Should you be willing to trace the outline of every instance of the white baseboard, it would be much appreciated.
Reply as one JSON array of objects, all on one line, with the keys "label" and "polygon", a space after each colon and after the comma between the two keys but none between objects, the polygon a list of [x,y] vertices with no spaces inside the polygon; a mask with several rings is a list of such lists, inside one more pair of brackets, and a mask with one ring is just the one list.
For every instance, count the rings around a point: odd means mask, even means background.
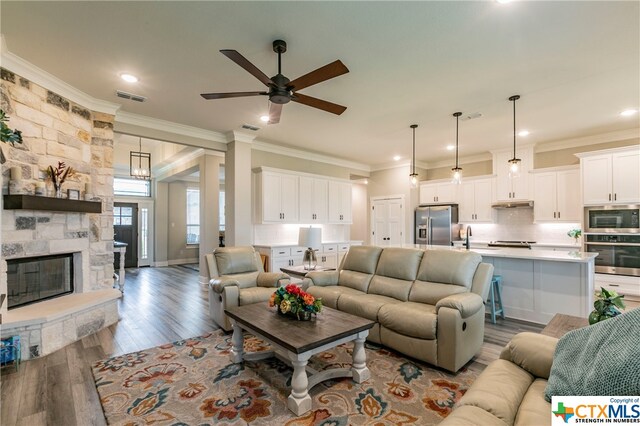
[{"label": "white baseboard", "polygon": [[200,262],[198,258],[186,258],[184,259],[178,259],[168,260],[167,262],[169,266],[174,265],[196,263]]},{"label": "white baseboard", "polygon": [[161,261],[159,262],[154,262],[153,265],[155,267],[165,267],[169,265],[167,261]]}]

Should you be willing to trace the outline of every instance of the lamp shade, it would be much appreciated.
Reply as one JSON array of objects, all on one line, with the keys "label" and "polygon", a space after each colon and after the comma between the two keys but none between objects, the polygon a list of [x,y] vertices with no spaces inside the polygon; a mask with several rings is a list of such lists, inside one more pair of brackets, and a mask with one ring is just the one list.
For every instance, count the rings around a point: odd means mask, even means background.
[{"label": "lamp shade", "polygon": [[321,243],[321,228],[301,227],[299,233],[298,246],[303,247],[320,247]]}]

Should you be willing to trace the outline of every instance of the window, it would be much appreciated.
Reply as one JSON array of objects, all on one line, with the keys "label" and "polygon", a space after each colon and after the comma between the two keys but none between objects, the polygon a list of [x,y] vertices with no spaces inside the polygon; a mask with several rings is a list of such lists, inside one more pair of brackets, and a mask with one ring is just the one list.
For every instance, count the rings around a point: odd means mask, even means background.
[{"label": "window", "polygon": [[199,244],[200,228],[200,210],[199,206],[200,202],[199,193],[199,189],[188,188],[186,194],[187,205],[186,224],[186,236],[187,244]]},{"label": "window", "polygon": [[141,238],[140,255],[141,259],[148,259],[148,240],[149,236],[148,215],[148,208],[140,208],[140,216],[141,222],[140,226]]},{"label": "window", "polygon": [[133,219],[132,221],[133,213],[133,207],[114,207],[114,226],[129,226],[133,225]]},{"label": "window", "polygon": [[133,179],[123,178],[114,178],[114,195],[124,196],[128,196],[151,197],[151,190],[150,181],[144,180]]},{"label": "window", "polygon": [[221,190],[219,193],[219,230],[221,231],[225,231],[225,192]]}]

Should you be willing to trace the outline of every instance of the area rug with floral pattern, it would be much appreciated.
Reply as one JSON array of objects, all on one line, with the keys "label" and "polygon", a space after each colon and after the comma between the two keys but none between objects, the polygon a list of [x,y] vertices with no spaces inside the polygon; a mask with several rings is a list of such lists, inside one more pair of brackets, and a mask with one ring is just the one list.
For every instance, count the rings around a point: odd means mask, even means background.
[{"label": "area rug with floral pattern", "polygon": [[[313,403],[312,410],[297,418],[288,408],[286,402],[292,369],[277,358],[234,365],[230,360],[231,336],[218,331],[209,334],[103,360],[94,364],[92,372],[108,424],[127,425],[285,425],[289,426],[316,425],[429,425],[438,423],[451,412],[453,406],[476,378],[476,373],[463,369],[454,375],[400,355],[384,347],[366,343],[367,364],[372,378],[359,385],[349,378],[329,380],[316,385],[310,392]],[[309,366],[318,371],[350,366],[352,346],[350,342],[312,357]],[[246,352],[270,350],[269,344],[247,334],[244,341]]]}]

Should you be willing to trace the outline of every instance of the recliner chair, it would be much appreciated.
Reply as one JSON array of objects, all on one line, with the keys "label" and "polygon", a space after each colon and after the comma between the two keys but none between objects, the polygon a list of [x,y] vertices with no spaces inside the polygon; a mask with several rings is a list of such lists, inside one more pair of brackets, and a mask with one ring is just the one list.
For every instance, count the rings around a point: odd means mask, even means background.
[{"label": "recliner chair", "polygon": [[260,256],[251,246],[247,247],[230,247],[218,248],[211,254],[205,255],[210,276],[209,289],[210,316],[224,331],[230,331],[232,327],[230,322],[223,310],[228,307],[239,306],[268,301],[277,286],[289,284],[289,276],[283,273],[265,272]]}]

